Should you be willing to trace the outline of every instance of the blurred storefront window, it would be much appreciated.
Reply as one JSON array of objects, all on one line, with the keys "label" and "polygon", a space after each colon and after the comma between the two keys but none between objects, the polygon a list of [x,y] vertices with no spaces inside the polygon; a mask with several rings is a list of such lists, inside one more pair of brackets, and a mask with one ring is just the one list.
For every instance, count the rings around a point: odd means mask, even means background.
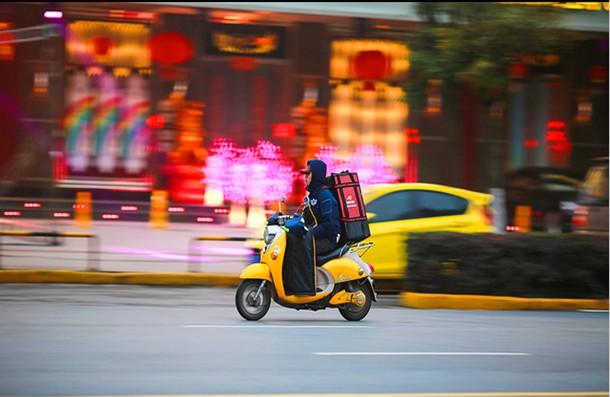
[{"label": "blurred storefront window", "polygon": [[331,92],[331,102],[329,110],[330,122],[329,134],[332,142],[338,146],[340,158],[345,159],[359,145],[375,145],[381,147],[385,157],[397,173],[403,176],[407,157],[407,148],[408,144],[404,130],[408,114],[408,107],[405,100],[405,91],[397,84],[405,80],[409,65],[407,47],[404,43],[388,40],[340,39],[333,41],[330,64],[331,77],[335,82]]},{"label": "blurred storefront window", "polygon": [[141,24],[92,21],[76,21],[68,24],[66,34],[66,51],[67,55],[65,87],[64,146],[65,150],[62,164],[67,168],[64,174],[69,179],[121,178],[145,180],[148,169],[148,157],[151,131],[146,122],[150,112],[150,87],[148,75],[151,64],[148,42],[151,34],[149,26]]}]

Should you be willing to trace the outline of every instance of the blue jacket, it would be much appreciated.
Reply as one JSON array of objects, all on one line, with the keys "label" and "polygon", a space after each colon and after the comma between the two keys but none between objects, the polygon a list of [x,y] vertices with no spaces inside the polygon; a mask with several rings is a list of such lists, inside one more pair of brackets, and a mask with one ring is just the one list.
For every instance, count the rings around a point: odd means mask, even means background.
[{"label": "blue jacket", "polygon": [[308,163],[312,173],[312,179],[310,183],[306,188],[309,193],[308,200],[310,206],[313,211],[317,225],[313,230],[314,237],[319,238],[326,238],[336,243],[341,230],[339,218],[339,210],[337,201],[328,187],[325,186],[326,174],[326,164],[320,160],[309,160]]}]

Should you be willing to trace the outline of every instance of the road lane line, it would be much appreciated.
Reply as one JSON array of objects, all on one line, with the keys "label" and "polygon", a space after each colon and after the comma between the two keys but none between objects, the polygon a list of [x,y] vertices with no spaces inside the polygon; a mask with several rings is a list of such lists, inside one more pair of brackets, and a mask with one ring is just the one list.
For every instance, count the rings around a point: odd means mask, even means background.
[{"label": "road lane line", "polygon": [[314,352],[313,355],[328,356],[530,356],[530,353],[514,352]]},{"label": "road lane line", "polygon": [[375,328],[371,326],[339,325],[215,325],[209,324],[211,325],[181,325],[180,328],[292,328],[309,329],[324,328],[322,329],[331,328]]},{"label": "road lane line", "polygon": [[[338,394],[318,393],[284,394],[263,394],[269,397],[609,397],[609,392],[465,392],[446,392],[440,393],[430,392],[428,393],[424,392],[416,393],[360,393]],[[72,397],[259,397],[264,396],[261,394],[230,394],[183,395],[179,394],[173,395],[147,395],[119,395],[105,396],[101,395],[95,396],[69,396]],[[18,397],[16,396],[2,396],[5,397]],[[21,397],[29,397],[27,396],[18,396]]]}]

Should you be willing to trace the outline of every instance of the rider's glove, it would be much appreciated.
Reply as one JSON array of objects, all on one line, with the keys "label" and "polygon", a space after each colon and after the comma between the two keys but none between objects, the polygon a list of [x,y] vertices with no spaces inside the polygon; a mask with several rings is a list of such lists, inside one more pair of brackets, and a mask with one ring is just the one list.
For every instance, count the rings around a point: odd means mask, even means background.
[{"label": "rider's glove", "polygon": [[286,221],[285,225],[288,233],[294,234],[298,236],[301,236],[306,233],[306,229],[303,218],[300,216],[296,216]]}]

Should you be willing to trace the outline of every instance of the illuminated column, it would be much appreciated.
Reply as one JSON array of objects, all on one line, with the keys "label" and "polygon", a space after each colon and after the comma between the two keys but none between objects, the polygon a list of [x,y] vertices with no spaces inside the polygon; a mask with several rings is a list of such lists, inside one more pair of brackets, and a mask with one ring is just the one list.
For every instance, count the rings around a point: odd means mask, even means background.
[{"label": "illuminated column", "polygon": [[353,133],[351,124],[352,112],[352,98],[353,90],[351,85],[343,84],[338,86],[332,91],[333,99],[330,108],[330,135],[332,142],[338,147],[338,155],[343,158],[347,157],[351,148],[351,141]]},{"label": "illuminated column", "polygon": [[118,154],[117,124],[119,112],[119,108],[122,100],[119,94],[115,77],[110,73],[105,73],[100,77],[99,90],[99,104],[96,109],[93,122],[95,137],[95,153],[97,157],[97,167],[103,173],[109,173],[114,171],[116,167]]},{"label": "illuminated column", "polygon": [[222,205],[224,201],[223,188],[223,180],[221,176],[226,170],[224,169],[225,163],[223,157],[216,154],[208,157],[204,169],[205,185],[206,185],[204,197],[204,203],[208,206],[218,206]]},{"label": "illuminated column", "polygon": [[241,203],[231,203],[231,206],[229,216],[229,223],[232,225],[244,225],[246,222],[246,206]]},{"label": "illuminated column", "polygon": [[404,133],[404,129],[408,113],[408,107],[402,100],[404,93],[400,87],[388,87],[386,93],[386,99],[387,103],[386,108],[386,129],[385,133],[386,139],[384,147],[387,161],[391,164],[395,172],[402,172],[406,163],[407,149],[407,143]]},{"label": "illuminated column", "polygon": [[265,226],[266,222],[266,217],[265,213],[264,206],[260,200],[253,200],[249,207],[248,211],[246,224],[248,228],[257,229]]},{"label": "illuminated column", "polygon": [[149,90],[143,78],[140,75],[134,74],[128,78],[125,99],[125,107],[121,121],[119,124],[119,130],[121,141],[121,154],[124,161],[124,166],[128,173],[133,174],[140,174],[146,165],[146,146],[148,146],[150,130],[147,128],[145,120],[149,113],[149,105],[146,94]]},{"label": "illuminated column", "polygon": [[376,143],[376,139],[378,134],[376,122],[377,118],[376,106],[377,102],[377,92],[374,90],[362,90],[359,94],[359,111],[355,115],[354,122],[360,123],[358,142],[358,144],[371,145]]},{"label": "illuminated column", "polygon": [[84,72],[76,72],[69,79],[68,85],[66,89],[66,114],[64,120],[64,124],[66,140],[66,154],[68,158],[68,163],[71,170],[81,172],[87,169],[93,146],[91,126],[91,122],[95,105],[95,101],[94,97],[90,95],[90,80]]}]

